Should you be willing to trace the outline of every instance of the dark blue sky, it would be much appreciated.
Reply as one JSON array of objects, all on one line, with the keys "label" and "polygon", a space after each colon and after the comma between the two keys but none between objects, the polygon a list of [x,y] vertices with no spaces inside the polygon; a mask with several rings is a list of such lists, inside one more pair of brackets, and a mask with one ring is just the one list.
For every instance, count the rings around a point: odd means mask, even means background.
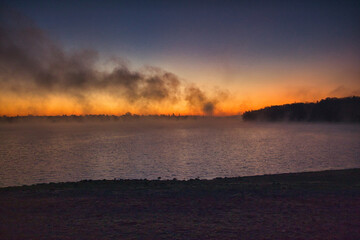
[{"label": "dark blue sky", "polygon": [[10,7],[18,10],[32,19],[42,28],[50,32],[53,38],[58,38],[66,45],[93,47],[111,53],[119,51],[125,54],[150,57],[165,54],[188,54],[203,57],[209,57],[223,55],[231,55],[235,60],[238,54],[250,57],[310,57],[314,55],[350,48],[359,50],[360,34],[360,1],[182,1],[48,1],[13,1],[2,1]]},{"label": "dark blue sky", "polygon": [[[15,10],[30,18],[42,29],[67,49],[91,48],[97,50],[102,58],[116,56],[127,60],[136,68],[146,65],[153,65],[170,71],[190,82],[233,90],[253,104],[258,101],[257,105],[296,100],[314,100],[328,96],[342,96],[360,93],[360,1],[134,1],[49,1],[3,0],[0,6]],[[269,101],[276,98],[284,100]],[[263,99],[259,103],[259,96]]]}]

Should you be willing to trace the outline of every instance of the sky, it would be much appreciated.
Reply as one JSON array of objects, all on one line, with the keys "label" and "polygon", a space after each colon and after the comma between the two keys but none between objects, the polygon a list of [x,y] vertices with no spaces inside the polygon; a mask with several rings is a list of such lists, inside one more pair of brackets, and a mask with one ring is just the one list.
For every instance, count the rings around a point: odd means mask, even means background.
[{"label": "sky", "polygon": [[312,102],[328,97],[342,97],[360,95],[360,1],[111,1],[39,1],[1,0],[0,5],[0,115],[114,114],[119,115],[129,112],[140,114],[173,114],[231,115],[266,106],[297,102]]}]

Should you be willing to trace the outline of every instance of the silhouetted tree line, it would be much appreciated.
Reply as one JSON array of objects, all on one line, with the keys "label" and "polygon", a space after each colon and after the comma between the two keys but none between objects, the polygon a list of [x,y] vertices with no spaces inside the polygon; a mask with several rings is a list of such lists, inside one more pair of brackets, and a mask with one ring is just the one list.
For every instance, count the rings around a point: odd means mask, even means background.
[{"label": "silhouetted tree line", "polygon": [[253,111],[248,111],[243,114],[243,119],[247,121],[294,121],[323,122],[360,122],[360,97],[354,97],[338,98],[327,98],[315,103],[296,103],[277,106],[272,106]]},{"label": "silhouetted tree line", "polygon": [[126,114],[118,116],[116,115],[70,115],[48,116],[35,116],[31,115],[23,116],[0,116],[0,122],[36,122],[48,121],[51,122],[68,122],[99,121],[127,121],[132,120],[153,119],[158,119],[179,120],[192,119],[197,120],[195,119],[210,118],[214,118],[216,117],[208,116],[186,115],[164,114],[156,115],[158,114],[152,115],[142,115],[134,114],[127,112]]}]

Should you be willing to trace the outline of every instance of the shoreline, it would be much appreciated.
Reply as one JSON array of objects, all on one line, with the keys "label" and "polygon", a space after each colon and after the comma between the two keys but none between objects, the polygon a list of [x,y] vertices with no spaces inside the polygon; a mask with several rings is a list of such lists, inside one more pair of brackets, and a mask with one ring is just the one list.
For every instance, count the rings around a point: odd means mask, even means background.
[{"label": "shoreline", "polygon": [[281,179],[284,180],[288,179],[301,178],[306,178],[301,180],[316,179],[320,177],[333,176],[333,175],[340,176],[350,173],[351,174],[355,173],[360,175],[360,168],[348,168],[346,169],[332,169],[316,171],[292,172],[283,173],[252,175],[248,176],[228,177],[218,177],[210,179],[204,179],[196,178],[183,180],[174,178],[172,179],[145,179],[124,179],[120,178],[108,179],[85,179],[77,181],[55,182],[28,184],[0,187],[0,192],[7,189],[30,188],[43,187],[48,185],[55,186],[69,185],[74,184],[78,185],[82,183],[101,183],[105,184],[107,183],[111,184],[116,183],[131,183],[131,182],[140,184],[150,182],[155,183],[174,182],[183,183],[197,181],[197,182],[210,183],[216,181],[239,181],[244,180],[249,181],[253,180],[257,181],[260,180],[273,181]]},{"label": "shoreline", "polygon": [[360,168],[352,169],[253,176],[230,178],[217,178],[210,180],[87,180],[75,182],[40,184],[24,186],[0,188],[0,226],[0,235],[2,239],[240,239],[360,239]]}]

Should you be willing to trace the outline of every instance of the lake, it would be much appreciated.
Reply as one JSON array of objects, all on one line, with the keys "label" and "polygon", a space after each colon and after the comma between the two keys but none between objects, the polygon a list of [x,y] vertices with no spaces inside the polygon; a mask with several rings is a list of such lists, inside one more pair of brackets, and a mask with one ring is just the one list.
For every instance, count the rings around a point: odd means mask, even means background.
[{"label": "lake", "polygon": [[208,179],[219,177],[229,177],[294,172],[352,168],[360,167],[360,124],[289,123],[250,123],[235,119],[201,119],[197,120],[141,120],[112,122],[62,123],[0,123],[0,187],[40,183],[72,181],[87,179],[112,179],[116,178],[127,179],[189,179],[193,178]]}]

